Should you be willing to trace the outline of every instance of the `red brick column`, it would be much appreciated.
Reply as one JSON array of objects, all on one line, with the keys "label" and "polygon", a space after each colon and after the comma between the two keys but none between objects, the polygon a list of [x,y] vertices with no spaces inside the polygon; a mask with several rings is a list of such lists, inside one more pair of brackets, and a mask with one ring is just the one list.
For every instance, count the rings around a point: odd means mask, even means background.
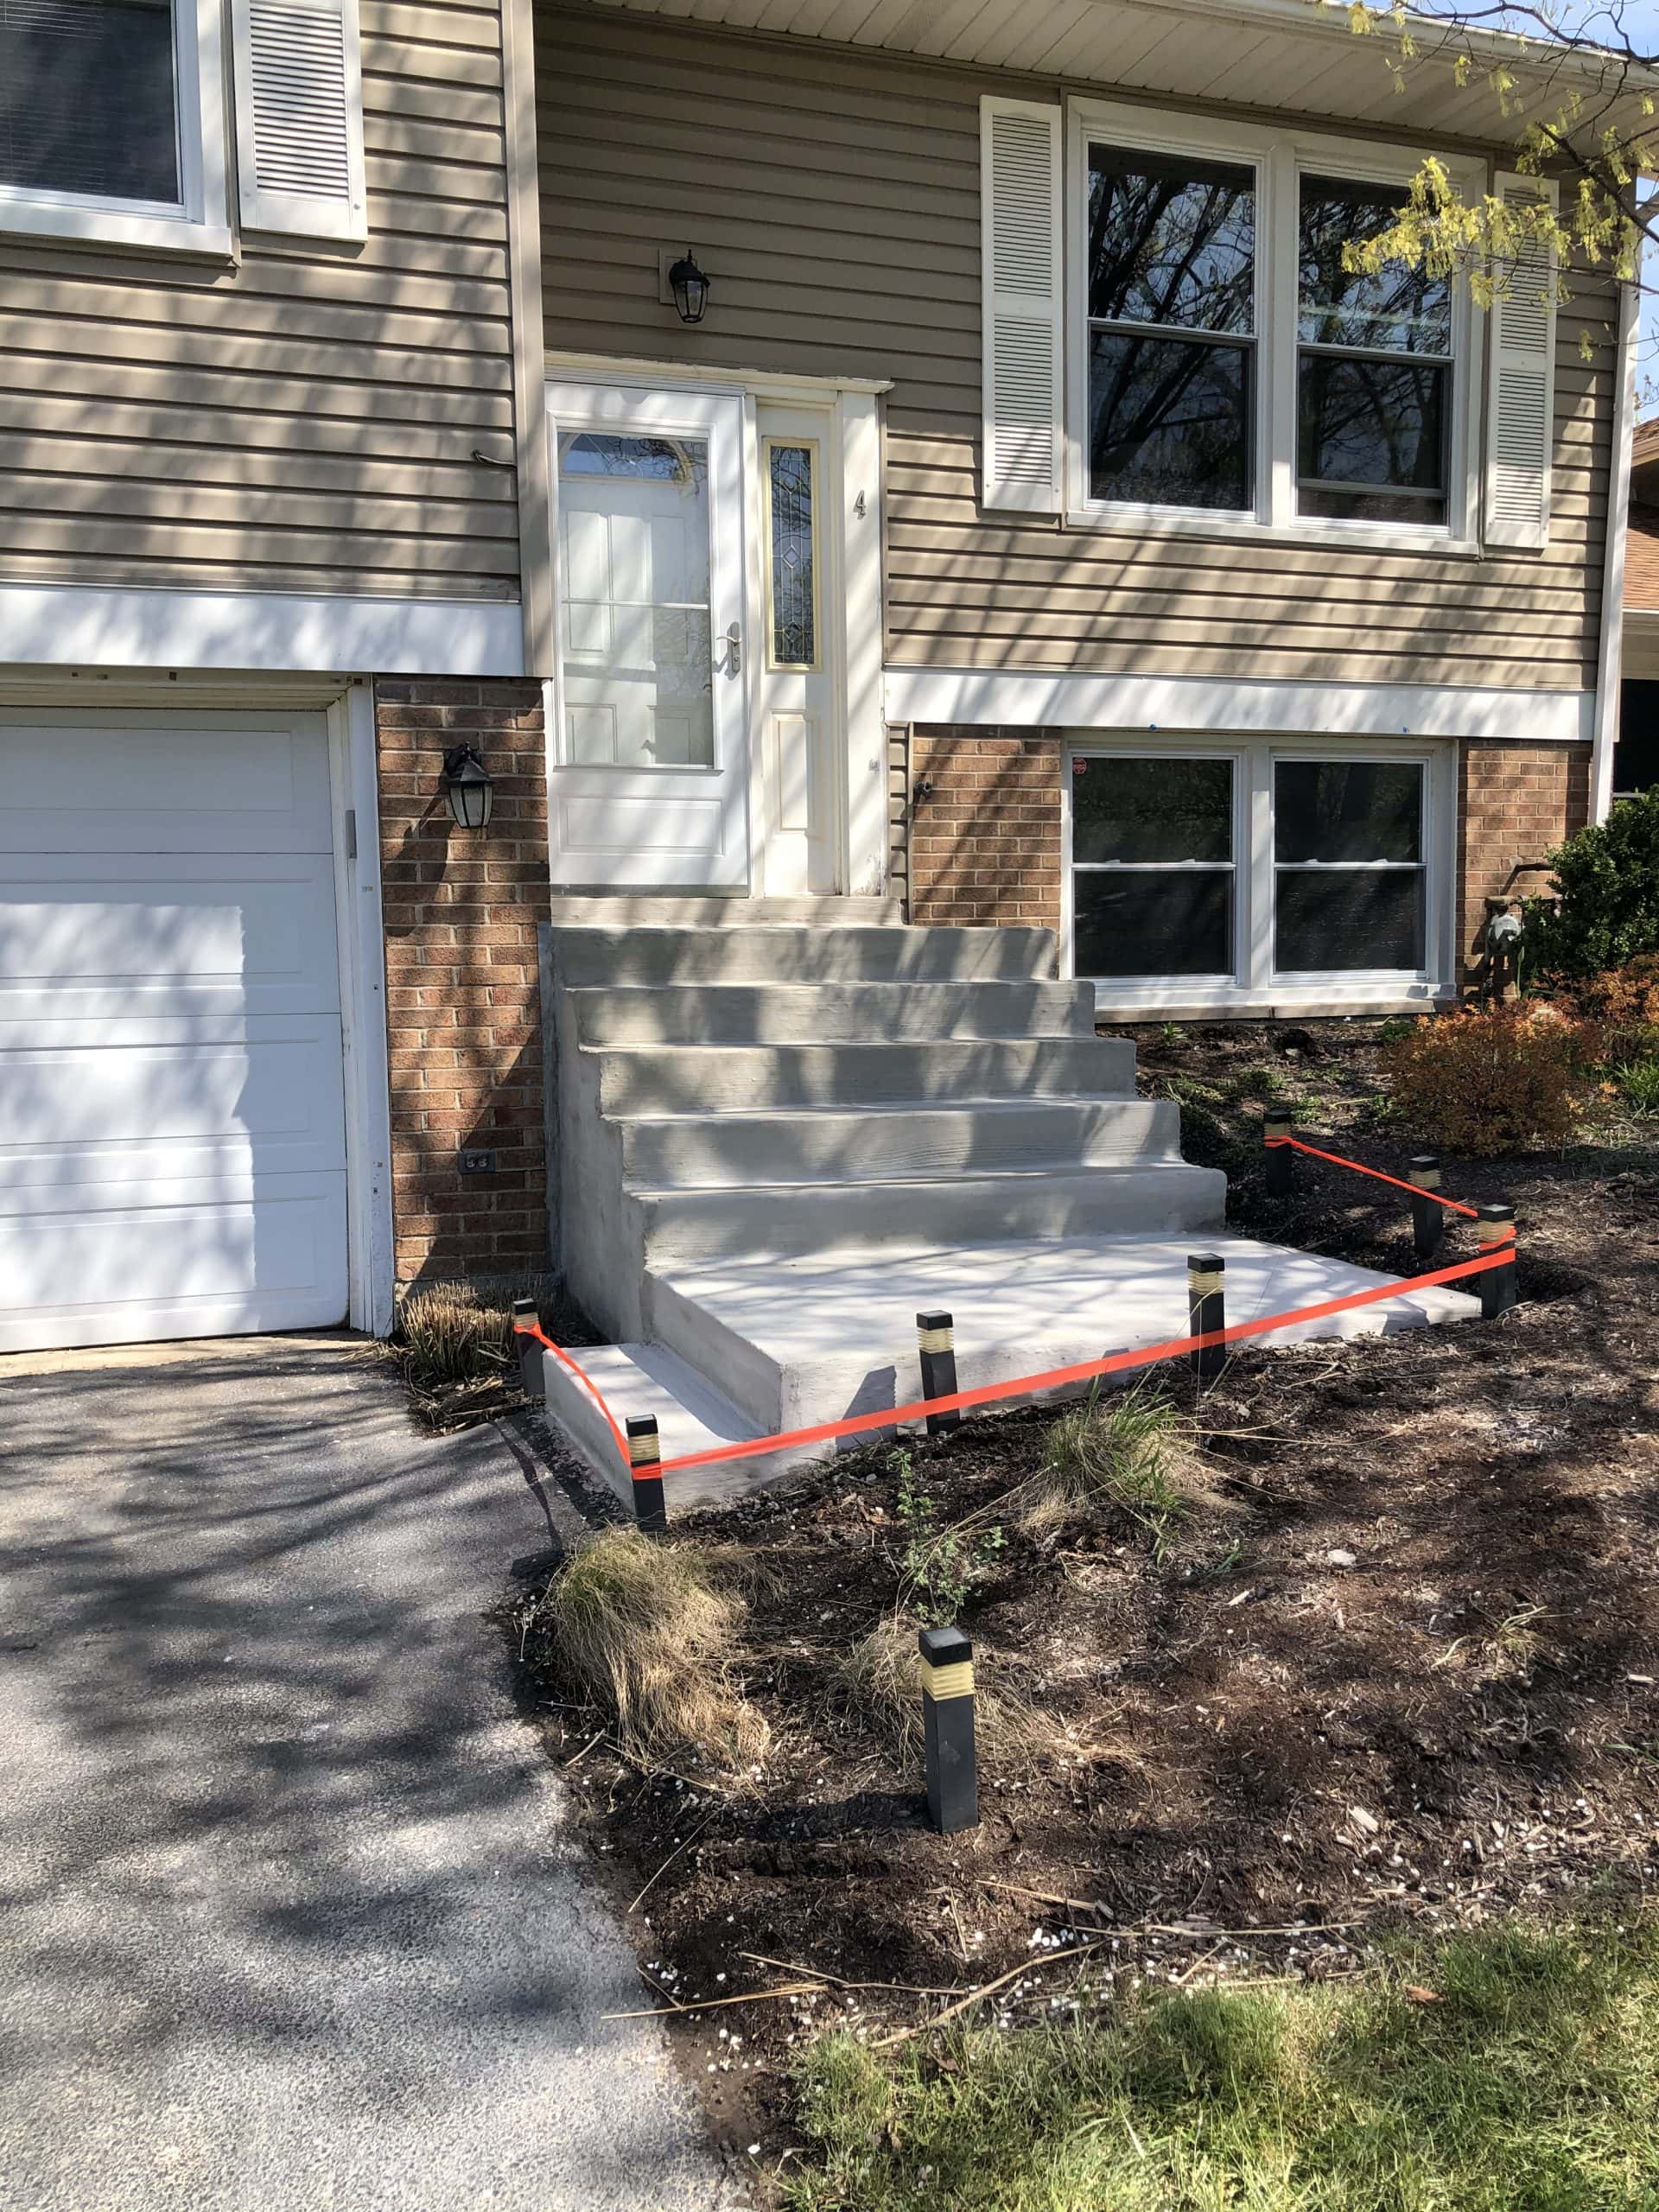
[{"label": "red brick column", "polygon": [[1486,918],[1485,899],[1506,896],[1516,900],[1546,891],[1548,871],[1529,867],[1585,825],[1589,811],[1591,749],[1587,744],[1467,741],[1460,747],[1459,768],[1458,928],[1459,958],[1466,974],[1479,957],[1475,944]]},{"label": "red brick column", "polygon": [[[963,728],[915,731],[911,747],[910,919],[924,924],[1059,925],[1062,836],[1060,741],[1040,732]],[[923,780],[932,787],[918,804],[913,794]]]},{"label": "red brick column", "polygon": [[[395,1266],[397,1281],[539,1272],[547,1253],[537,926],[549,912],[545,763],[540,686],[531,682],[378,680],[376,684],[390,1058]],[[485,831],[466,832],[454,825],[441,784],[443,752],[454,743],[473,744],[494,781],[494,818]],[[458,1160],[462,1149],[493,1152],[494,1173],[462,1175]]]}]

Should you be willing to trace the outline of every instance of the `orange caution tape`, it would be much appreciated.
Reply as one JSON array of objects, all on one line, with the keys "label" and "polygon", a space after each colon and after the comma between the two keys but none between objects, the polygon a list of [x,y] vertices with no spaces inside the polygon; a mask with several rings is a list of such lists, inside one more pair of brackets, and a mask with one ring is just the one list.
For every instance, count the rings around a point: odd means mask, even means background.
[{"label": "orange caution tape", "polygon": [[1325,1152],[1293,1137],[1264,1139],[1266,1148],[1290,1147],[1416,1195],[1428,1198],[1453,1211],[1475,1220],[1479,1218],[1478,1209],[1446,1197],[1442,1192],[1431,1191],[1330,1152]]},{"label": "orange caution tape", "polygon": [[[1513,1230],[1478,1257],[1412,1278],[1223,1328],[996,1383],[665,1459],[659,1464],[662,1473],[756,1456],[790,1447],[892,1428],[935,1413],[963,1409],[1027,1393],[1055,1389],[1113,1373],[1157,1363],[1188,1352],[1246,1339],[1302,1322],[1319,1319],[1465,1279],[1512,1262],[1515,1233]],[[514,1323],[514,1333],[533,1337],[576,1375],[601,1408],[625,1465],[630,1464],[626,1440],[601,1391],[569,1355],[546,1338],[538,1325]]]}]

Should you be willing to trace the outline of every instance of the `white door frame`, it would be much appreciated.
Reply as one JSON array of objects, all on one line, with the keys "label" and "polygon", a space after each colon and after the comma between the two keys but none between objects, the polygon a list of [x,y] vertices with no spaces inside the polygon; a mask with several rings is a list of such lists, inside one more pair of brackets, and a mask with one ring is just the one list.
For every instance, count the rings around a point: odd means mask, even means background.
[{"label": "white door frame", "polygon": [[394,1300],[390,1101],[376,740],[372,678],[365,677],[189,677],[118,671],[85,672],[67,680],[32,671],[11,678],[0,672],[0,708],[40,707],[96,714],[111,709],[296,709],[325,714],[328,730],[334,861],[345,1095],[349,1325],[369,1334],[384,1335],[392,1324]]},{"label": "white door frame", "polygon": [[[760,475],[756,404],[824,407],[837,433],[838,472],[832,498],[826,480],[825,546],[841,585],[838,615],[830,625],[829,650],[836,656],[842,709],[841,882],[849,894],[880,895],[888,887],[890,866],[882,584],[883,484],[880,398],[891,386],[887,381],[852,378],[825,378],[569,353],[549,353],[549,390],[576,382],[661,393],[718,392],[746,400],[747,546],[751,620],[764,618],[765,601],[759,596]],[[562,721],[557,675],[546,691],[550,777]]]}]

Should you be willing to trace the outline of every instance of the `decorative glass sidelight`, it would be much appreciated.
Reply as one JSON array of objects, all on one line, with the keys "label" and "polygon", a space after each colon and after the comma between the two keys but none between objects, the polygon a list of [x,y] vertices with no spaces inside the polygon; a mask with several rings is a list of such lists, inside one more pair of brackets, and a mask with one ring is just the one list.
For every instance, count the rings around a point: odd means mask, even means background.
[{"label": "decorative glass sidelight", "polygon": [[702,437],[583,431],[561,434],[558,449],[566,763],[632,768],[710,766],[715,763],[709,447]]},{"label": "decorative glass sidelight", "polygon": [[767,441],[767,480],[770,604],[769,624],[771,666],[777,669],[814,669],[817,666],[816,523],[817,448],[812,442]]}]

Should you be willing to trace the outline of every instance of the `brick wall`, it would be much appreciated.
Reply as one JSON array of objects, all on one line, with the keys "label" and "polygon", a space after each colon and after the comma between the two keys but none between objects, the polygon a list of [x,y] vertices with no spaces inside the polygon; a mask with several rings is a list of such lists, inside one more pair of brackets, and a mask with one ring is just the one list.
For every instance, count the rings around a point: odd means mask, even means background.
[{"label": "brick wall", "polygon": [[[909,915],[913,922],[927,924],[1059,925],[1061,877],[1061,755],[1058,740],[1039,733],[982,729],[917,729],[909,751],[912,801],[909,837]],[[920,780],[932,787],[918,806],[912,795]]]},{"label": "brick wall", "polygon": [[1485,899],[1535,895],[1547,887],[1548,873],[1536,868],[1517,874],[1526,863],[1541,862],[1547,851],[1585,825],[1589,810],[1591,749],[1588,745],[1470,741],[1460,747],[1457,870],[1459,955],[1465,976],[1479,957],[1478,938],[1486,918]]},{"label": "brick wall", "polygon": [[[548,914],[546,786],[540,686],[531,683],[385,680],[376,684],[388,995],[395,1266],[400,1287],[421,1279],[540,1271],[547,1251],[537,926]],[[494,818],[484,832],[467,832],[454,825],[441,783],[443,751],[461,741],[474,745],[494,781]],[[457,1159],[462,1148],[493,1151],[494,1173],[461,1175]]]}]

